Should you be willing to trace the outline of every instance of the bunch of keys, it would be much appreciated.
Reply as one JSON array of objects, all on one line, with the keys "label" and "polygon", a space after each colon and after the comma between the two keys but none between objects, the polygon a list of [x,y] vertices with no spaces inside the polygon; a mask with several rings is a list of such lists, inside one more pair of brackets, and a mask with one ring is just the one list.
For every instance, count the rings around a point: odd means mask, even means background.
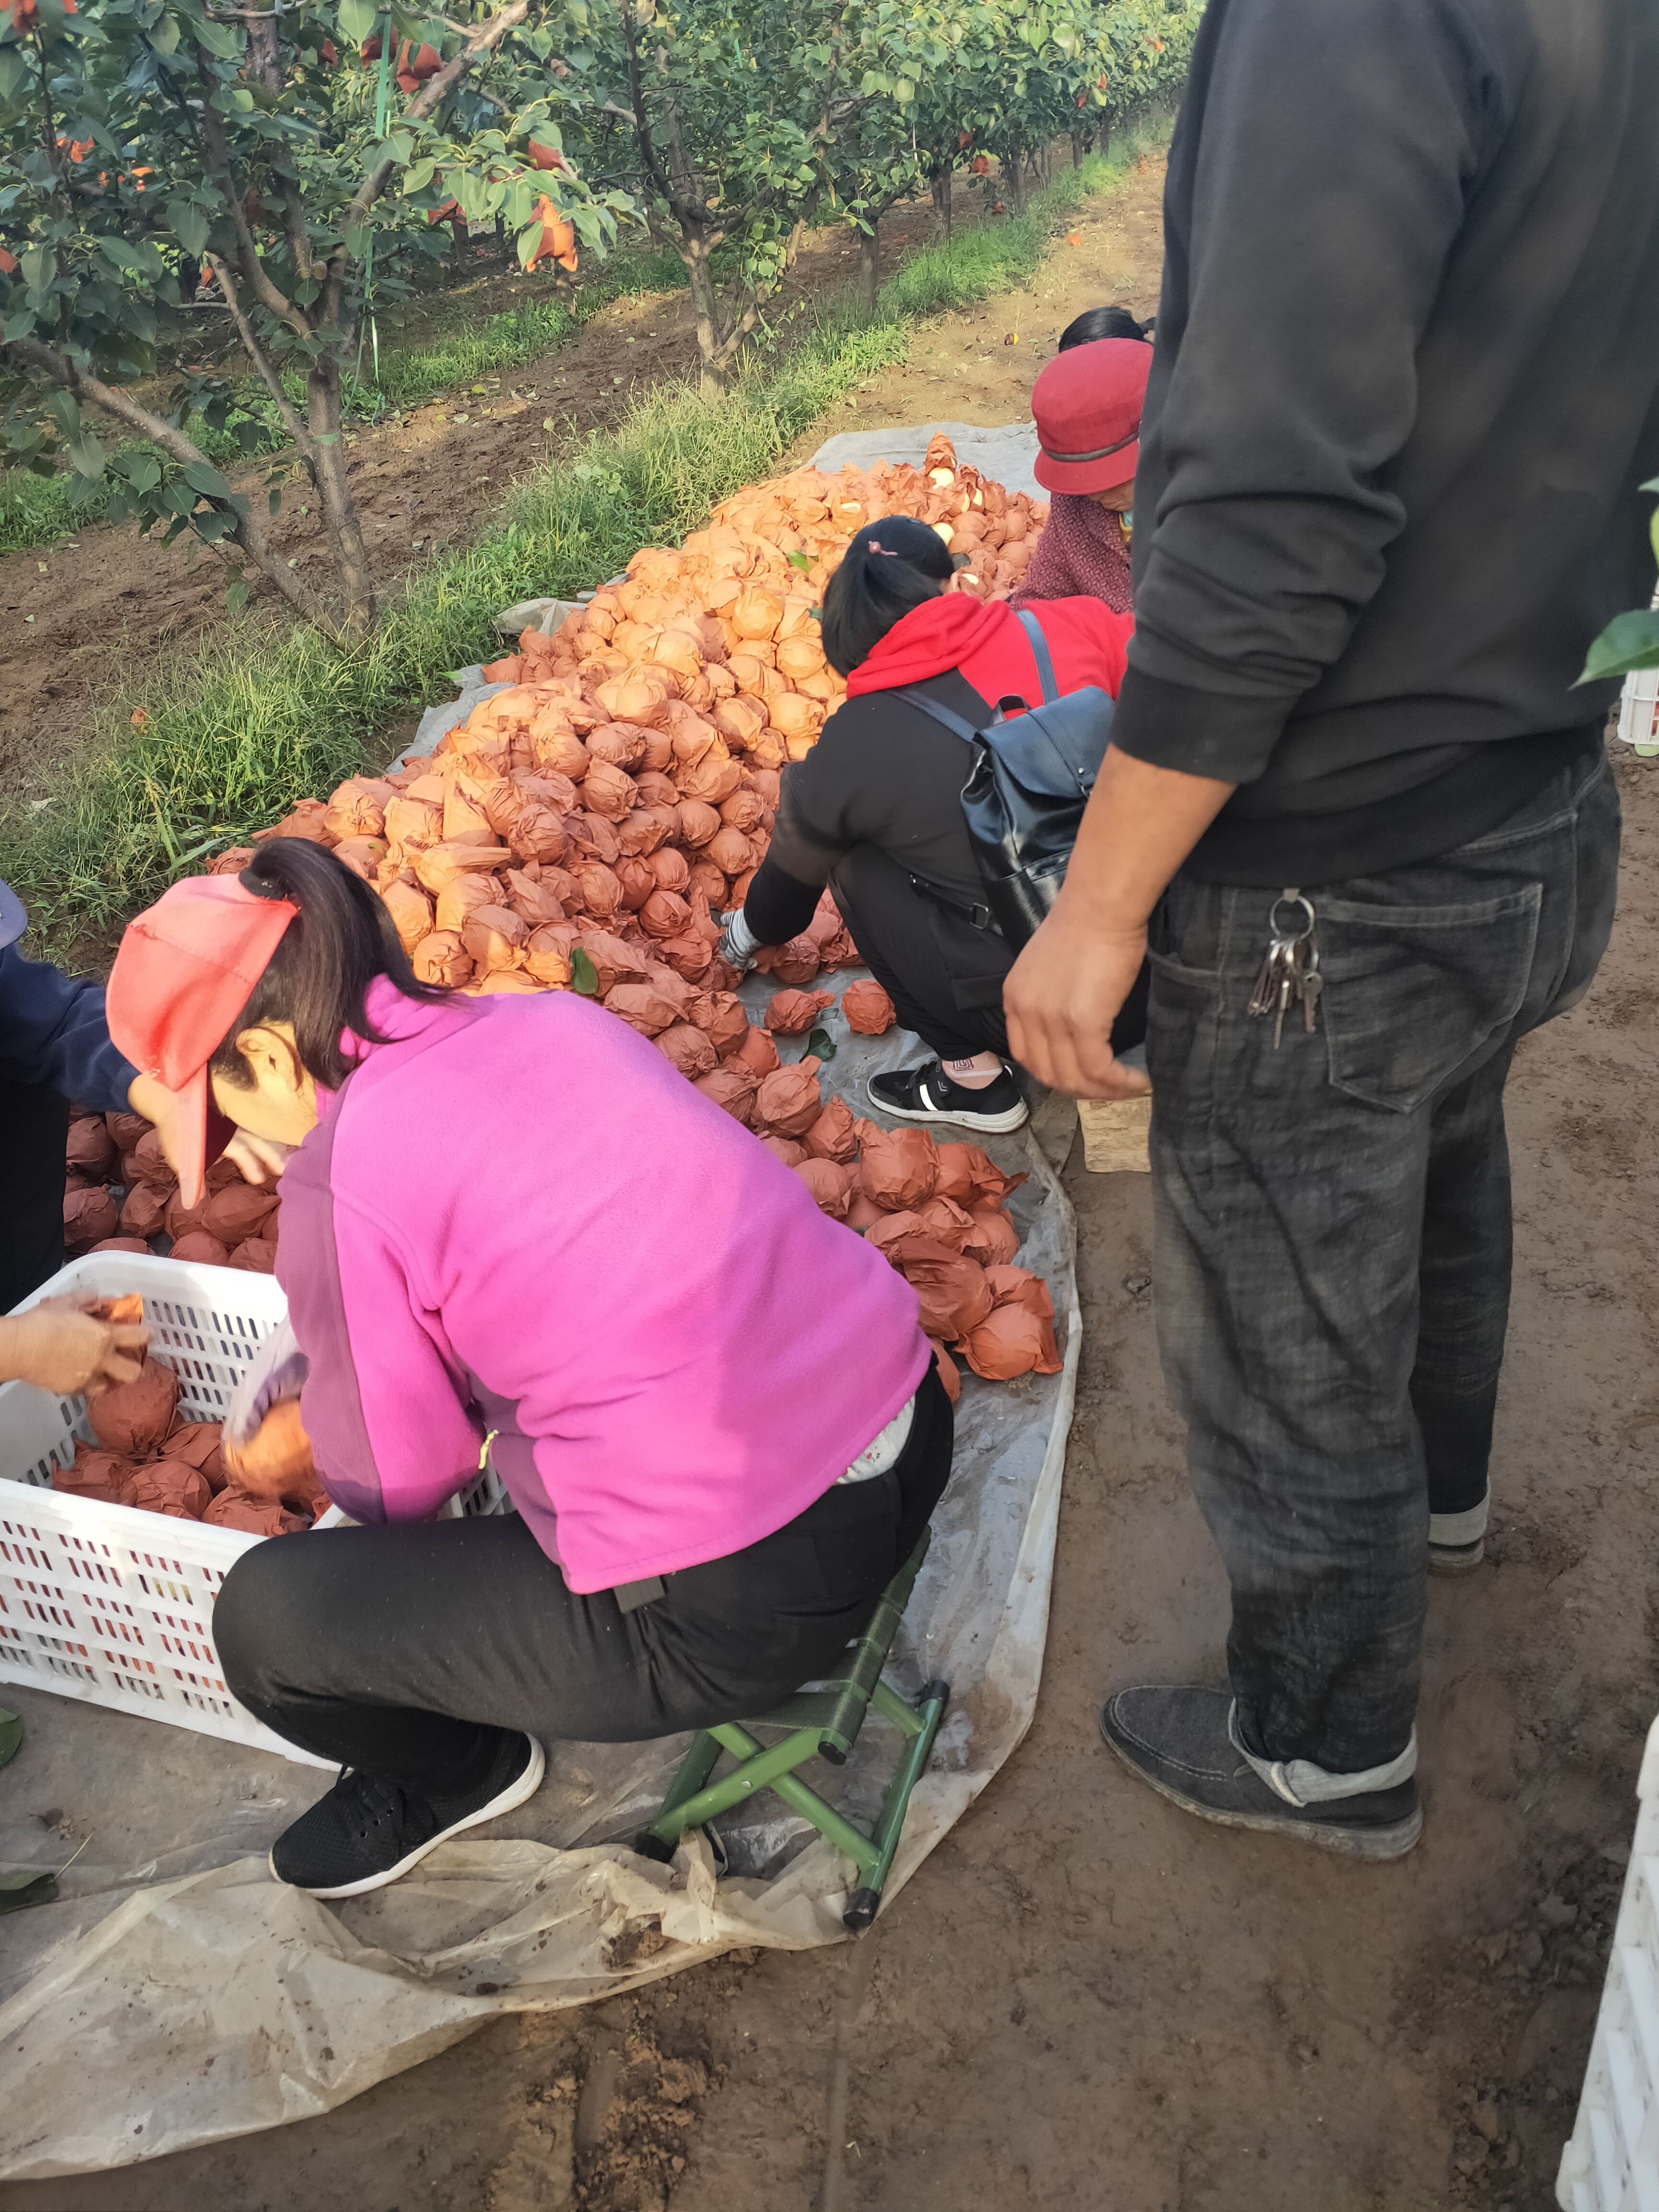
[{"label": "bunch of keys", "polygon": [[[1316,915],[1311,902],[1293,887],[1282,891],[1269,913],[1271,940],[1257,973],[1248,1009],[1249,1018],[1273,1018],[1273,1049],[1279,1048],[1287,1010],[1293,1002],[1301,1006],[1305,1031],[1310,1035],[1315,1031],[1318,997],[1322,987],[1316,937]],[[1279,921],[1282,908],[1300,909],[1288,929]]]}]

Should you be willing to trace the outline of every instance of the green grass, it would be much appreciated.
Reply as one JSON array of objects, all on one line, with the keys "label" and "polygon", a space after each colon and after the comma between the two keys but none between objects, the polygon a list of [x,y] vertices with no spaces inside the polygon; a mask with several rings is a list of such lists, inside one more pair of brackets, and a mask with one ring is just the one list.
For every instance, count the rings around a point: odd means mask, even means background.
[{"label": "green grass", "polygon": [[[376,422],[389,413],[421,405],[441,392],[483,377],[518,368],[566,344],[591,317],[616,298],[665,293],[685,285],[684,267],[666,251],[617,254],[576,292],[569,306],[557,300],[531,300],[489,318],[476,328],[438,336],[422,346],[383,341],[377,378],[371,348],[364,347],[362,379],[349,372],[343,380],[343,405],[347,421]],[[97,508],[71,501],[70,477],[41,477],[0,470],[0,555],[52,542],[97,525]],[[222,465],[276,450],[285,442],[267,397],[249,380],[245,414],[263,433],[251,447],[229,429],[215,433],[197,421],[192,433],[206,457]],[[290,398],[303,405],[303,379],[285,378]]]},{"label": "green grass", "polygon": [[[1109,188],[1138,149],[1134,145],[1061,174],[1017,220],[960,231],[949,246],[927,248],[884,286],[873,321],[832,306],[788,351],[753,362],[732,390],[711,404],[683,386],[663,386],[641,398],[616,431],[593,434],[531,473],[473,545],[440,555],[411,572],[366,644],[343,653],[316,632],[252,614],[228,622],[198,651],[174,660],[104,708],[89,750],[50,779],[46,803],[13,804],[0,817],[0,872],[29,905],[35,937],[58,957],[95,958],[131,912],[211,851],[280,818],[300,796],[324,794],[347,773],[381,762],[390,748],[379,733],[447,688],[447,672],[494,650],[493,617],[502,605],[529,596],[566,595],[620,571],[641,545],[678,542],[732,491],[772,471],[792,441],[862,379],[904,360],[916,315],[982,299],[1036,268],[1050,235],[1087,197]],[[142,701],[144,725],[132,728],[130,717]]]}]

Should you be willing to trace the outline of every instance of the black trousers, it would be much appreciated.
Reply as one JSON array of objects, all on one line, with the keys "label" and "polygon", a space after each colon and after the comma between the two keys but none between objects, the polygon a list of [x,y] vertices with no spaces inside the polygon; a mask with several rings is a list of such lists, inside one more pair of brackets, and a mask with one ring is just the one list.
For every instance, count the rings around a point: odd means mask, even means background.
[{"label": "black trousers", "polygon": [[284,1738],[329,1759],[382,1775],[419,1794],[463,1790],[485,1771],[508,1730],[578,1741],[638,1741],[762,1713],[827,1669],[864,1627],[878,1595],[913,1549],[949,1480],[953,1412],[934,1369],[928,1369],[905,1450],[888,1474],[831,1489],[776,1534],[734,1554],[666,1577],[661,1599],[625,1613],[611,1591],[575,1595],[518,1516],[310,1533],[267,1540],[245,1553],[225,1579],[214,1609],[214,1635],[228,1685],[245,1705]]},{"label": "black trousers", "polygon": [[64,1265],[63,1213],[65,1184],[65,1147],[70,1119],[69,1102],[50,1089],[0,1077],[0,1314],[10,1311]]},{"label": "black trousers", "polygon": [[[908,869],[871,846],[858,846],[839,863],[831,878],[836,901],[866,964],[893,1001],[899,1024],[918,1036],[941,1060],[967,1059],[982,1051],[1006,1057],[1008,1042],[1001,988],[1016,955],[995,928],[982,929],[915,888]],[[1113,1026],[1113,1050],[1124,1052],[1145,1038],[1149,973],[1146,965]]]}]

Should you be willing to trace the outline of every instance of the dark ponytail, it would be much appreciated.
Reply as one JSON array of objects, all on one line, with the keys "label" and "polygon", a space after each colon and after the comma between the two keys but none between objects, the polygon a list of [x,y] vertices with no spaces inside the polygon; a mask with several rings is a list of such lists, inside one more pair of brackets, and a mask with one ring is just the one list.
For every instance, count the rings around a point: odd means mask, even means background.
[{"label": "dark ponytail", "polygon": [[1075,347],[1109,339],[1150,341],[1154,329],[1154,318],[1141,323],[1126,307],[1115,304],[1086,310],[1062,331],[1057,343],[1056,352],[1063,352]]},{"label": "dark ponytail", "polygon": [[383,975],[404,995],[425,1001],[445,996],[417,983],[386,906],[370,885],[322,847],[304,839],[280,836],[262,846],[238,879],[253,896],[291,901],[300,910],[285,931],[266,969],[211,1060],[211,1070],[241,1088],[250,1087],[249,1070],[235,1046],[235,1036],[249,1027],[280,1020],[291,1024],[300,1060],[316,1083],[337,1090],[354,1064],[341,1049],[342,1033],[348,1030],[368,1042],[386,1042],[368,1023],[365,1001],[369,985]]},{"label": "dark ponytail", "polygon": [[851,535],[847,551],[825,587],[821,618],[821,641],[828,664],[842,678],[860,665],[896,623],[915,607],[935,597],[953,573],[955,562],[936,532],[910,516],[896,516],[865,525]]}]

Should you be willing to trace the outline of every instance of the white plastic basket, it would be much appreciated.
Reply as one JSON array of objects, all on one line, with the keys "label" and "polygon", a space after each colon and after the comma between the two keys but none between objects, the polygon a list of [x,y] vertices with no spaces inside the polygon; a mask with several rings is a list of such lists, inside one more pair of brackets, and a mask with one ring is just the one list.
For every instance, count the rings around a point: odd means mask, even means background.
[{"label": "white plastic basket", "polygon": [[[51,1488],[53,1467],[72,1462],[76,1438],[94,1442],[84,1398],[58,1399],[22,1382],[0,1386],[0,1677],[270,1751],[308,1765],[325,1765],[283,1741],[240,1706],[226,1687],[210,1634],[213,1599],[230,1567],[260,1536],[67,1495]],[[220,1419],[258,1343],[285,1316],[285,1296],[270,1276],[149,1255],[97,1253],[68,1265],[25,1304],[65,1292],[106,1297],[141,1291],[155,1356],[179,1373],[180,1409],[193,1419]]]},{"label": "white plastic basket", "polygon": [[1564,2212],[1659,2212],[1659,1719],[1650,1729],[1638,1784],[1638,1808],[1633,1845],[1573,2136],[1562,2155],[1556,2197]]}]

